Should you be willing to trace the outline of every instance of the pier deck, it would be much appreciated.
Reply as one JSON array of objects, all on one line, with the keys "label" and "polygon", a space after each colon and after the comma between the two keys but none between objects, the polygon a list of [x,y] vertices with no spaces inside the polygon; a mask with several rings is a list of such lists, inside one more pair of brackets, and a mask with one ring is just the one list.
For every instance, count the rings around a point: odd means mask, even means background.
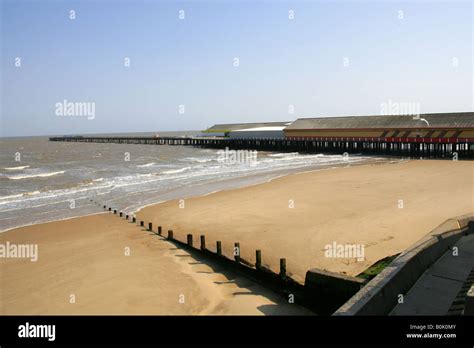
[{"label": "pier deck", "polygon": [[320,138],[316,137],[300,138],[268,139],[244,139],[209,137],[123,137],[116,136],[112,137],[104,136],[58,136],[60,137],[49,137],[49,141],[99,143],[135,144],[146,145],[176,145],[225,149],[223,148],[267,151],[292,152],[349,153],[419,157],[427,157],[440,158],[445,157],[465,159],[474,157],[474,142],[465,141],[455,138],[365,138],[344,138],[330,137]]}]

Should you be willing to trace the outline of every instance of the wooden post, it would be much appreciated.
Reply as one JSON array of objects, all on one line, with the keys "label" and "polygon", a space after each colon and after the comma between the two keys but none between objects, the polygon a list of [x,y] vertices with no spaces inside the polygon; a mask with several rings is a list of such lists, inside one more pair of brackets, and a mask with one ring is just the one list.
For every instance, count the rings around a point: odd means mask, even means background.
[{"label": "wooden post", "polygon": [[280,261],[280,277],[284,279],[286,278],[286,260],[285,258],[281,258]]},{"label": "wooden post", "polygon": [[158,226],[158,235],[160,235],[161,237],[162,231],[162,226]]},{"label": "wooden post", "polygon": [[217,241],[216,244],[216,252],[218,256],[222,256],[222,245],[221,241]]},{"label": "wooden post", "polygon": [[173,230],[168,230],[168,239],[173,240]]},{"label": "wooden post", "polygon": [[133,217],[132,220],[133,223],[136,223],[136,217]]},{"label": "wooden post", "polygon": [[193,236],[192,234],[188,234],[187,237],[187,245],[191,247],[193,246]]},{"label": "wooden post", "polygon": [[474,221],[469,221],[468,224],[468,229],[467,233],[469,233],[474,234]]},{"label": "wooden post", "polygon": [[465,303],[463,315],[474,315],[474,285],[470,285],[472,286],[468,289],[467,290],[466,288],[467,292],[465,296]]},{"label": "wooden post", "polygon": [[153,230],[152,226],[152,222],[149,222],[148,227],[149,227],[149,231],[152,231]]},{"label": "wooden post", "polygon": [[144,222],[142,219],[140,222],[140,226],[143,227],[144,227]]},{"label": "wooden post", "polygon": [[121,211],[119,214],[120,217],[123,217],[123,213]]},{"label": "wooden post", "polygon": [[113,212],[115,213],[113,214],[117,214],[117,210],[115,208]]},{"label": "wooden post", "polygon": [[203,252],[206,249],[205,236],[203,235],[200,236],[201,247],[200,247]]},{"label": "wooden post", "polygon": [[238,242],[234,244],[234,257],[236,262],[239,262],[240,260],[240,242],[239,244]]},{"label": "wooden post", "polygon": [[125,218],[126,218],[127,221],[129,219],[129,215],[127,214]]},{"label": "wooden post", "polygon": [[111,212],[112,208],[111,210],[111,206],[110,208],[109,206],[108,211]]},{"label": "wooden post", "polygon": [[103,205],[103,208],[106,209],[106,205]]},{"label": "wooden post", "polygon": [[256,250],[256,261],[255,265],[256,269],[261,269],[262,264],[261,251],[262,250]]}]

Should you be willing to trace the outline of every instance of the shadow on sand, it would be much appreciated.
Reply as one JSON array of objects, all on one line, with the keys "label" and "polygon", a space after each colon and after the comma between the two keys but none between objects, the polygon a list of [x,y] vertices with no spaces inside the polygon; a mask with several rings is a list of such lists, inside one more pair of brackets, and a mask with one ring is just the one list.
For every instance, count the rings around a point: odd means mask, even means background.
[{"label": "shadow on sand", "polygon": [[[249,296],[247,295],[260,296],[266,298],[275,303],[258,306],[257,308],[263,315],[316,315],[311,310],[294,303],[289,303],[287,295],[280,294],[267,287],[263,284],[238,273],[230,269],[223,264],[206,256],[199,250],[185,246],[181,248],[174,246],[168,249],[170,250],[186,252],[186,254],[177,254],[173,256],[183,259],[189,257],[191,261],[187,263],[193,266],[204,265],[210,268],[210,271],[204,271],[196,270],[195,273],[208,274],[219,274],[225,277],[226,281],[213,281],[213,283],[222,286],[229,284],[233,284],[243,291],[232,292],[232,296]],[[174,244],[177,241],[171,241],[161,236],[158,236],[162,242]]]}]

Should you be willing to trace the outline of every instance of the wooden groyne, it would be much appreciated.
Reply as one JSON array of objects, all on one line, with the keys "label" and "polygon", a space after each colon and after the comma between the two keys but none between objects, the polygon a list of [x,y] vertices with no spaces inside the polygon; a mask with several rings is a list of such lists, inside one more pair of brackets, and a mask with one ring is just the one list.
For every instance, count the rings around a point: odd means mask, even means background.
[{"label": "wooden groyne", "polygon": [[199,234],[199,245],[195,245],[194,235],[190,232],[186,236],[186,241],[181,241],[175,237],[172,230],[168,230],[165,237],[165,227],[159,225],[154,227],[152,222],[147,223],[143,220],[138,221],[134,216],[128,215],[114,207],[104,205],[91,199],[90,202],[94,204],[113,215],[122,218],[126,222],[134,224],[139,227],[139,231],[146,231],[175,245],[181,249],[188,251],[192,256],[202,258],[210,261],[249,279],[273,291],[284,298],[289,304],[294,303],[305,307],[320,315],[327,315],[331,314],[356,293],[367,281],[359,278],[345,276],[317,269],[312,269],[307,271],[304,284],[294,280],[287,271],[287,258],[280,258],[280,264],[278,273],[265,266],[262,261],[262,250],[255,250],[256,259],[254,264],[241,257],[241,246],[239,242],[235,242],[231,258],[225,256],[222,251],[222,241],[216,241],[215,248],[206,244],[206,238],[205,234]]},{"label": "wooden groyne", "polygon": [[99,143],[134,144],[145,145],[177,145],[223,149],[227,148],[236,150],[240,149],[253,150],[287,152],[330,153],[347,154],[356,153],[374,155],[384,155],[431,158],[469,159],[474,157],[474,142],[462,142],[455,138],[449,140],[432,138],[399,138],[395,139],[383,138],[306,138],[256,139],[215,138],[197,137],[113,137],[103,136],[99,137],[89,136],[63,136],[63,137],[50,137],[49,141]]}]

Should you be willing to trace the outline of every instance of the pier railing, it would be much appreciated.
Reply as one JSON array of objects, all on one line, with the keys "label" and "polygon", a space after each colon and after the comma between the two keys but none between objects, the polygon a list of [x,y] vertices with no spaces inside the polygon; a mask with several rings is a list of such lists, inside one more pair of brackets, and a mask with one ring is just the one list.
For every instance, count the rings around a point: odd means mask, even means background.
[{"label": "pier railing", "polygon": [[62,137],[51,137],[49,141],[97,143],[137,144],[144,145],[176,145],[225,149],[242,149],[268,151],[291,152],[351,153],[436,158],[457,158],[461,159],[474,158],[474,139],[441,138],[334,138],[287,138],[277,139],[255,138],[251,139],[199,137],[145,137],[69,136]]}]

